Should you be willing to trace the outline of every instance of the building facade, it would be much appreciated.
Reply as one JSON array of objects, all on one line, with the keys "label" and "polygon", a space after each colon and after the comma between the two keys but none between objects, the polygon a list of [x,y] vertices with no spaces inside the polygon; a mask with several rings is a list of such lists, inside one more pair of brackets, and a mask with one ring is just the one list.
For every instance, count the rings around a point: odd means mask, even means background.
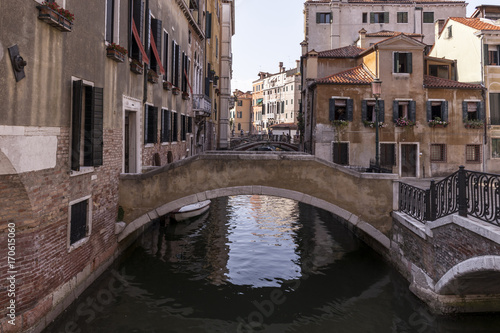
[{"label": "building facade", "polygon": [[[58,12],[54,3],[42,6],[42,0],[29,0],[18,4],[3,2],[0,4],[3,26],[0,32],[0,100],[4,111],[0,115],[0,243],[7,244],[8,235],[15,229],[17,288],[15,298],[9,298],[6,292],[0,295],[0,304],[16,303],[15,327],[7,322],[8,309],[1,308],[1,331],[25,331],[32,328],[41,329],[85,289],[113,260],[127,246],[128,240],[118,243],[116,235],[124,226],[119,221],[124,218],[118,205],[118,188],[120,174],[138,173],[188,157],[211,146],[211,117],[216,109],[214,101],[206,96],[216,97],[212,81],[207,90],[207,66],[212,61],[211,55],[219,51],[223,40],[229,43],[232,33],[224,34],[222,26],[213,27],[206,18],[215,10],[206,8],[204,0],[90,0],[85,2],[66,0],[58,4],[69,12],[66,17]],[[7,276],[7,251],[1,253],[0,288],[4,288]],[[229,78],[231,62],[216,74]],[[207,28],[212,28],[211,48],[207,49]],[[219,49],[213,43],[219,35]]]},{"label": "building facade", "polygon": [[435,1],[424,0],[408,1],[387,0],[389,1],[371,0],[307,0],[304,5],[305,42],[309,51],[314,50],[319,52],[356,44],[359,31],[363,29],[369,34],[387,31],[419,34],[424,36],[423,42],[427,45],[432,45],[434,41],[434,22],[439,19],[445,19],[452,16],[457,17],[466,17],[466,1],[445,0]]},{"label": "building facade", "polygon": [[[379,109],[380,135],[378,144],[380,165],[403,177],[437,177],[447,175],[456,170],[458,165],[465,165],[467,169],[482,171],[485,165],[483,150],[484,133],[482,127],[471,126],[463,117],[467,114],[480,120],[484,118],[484,106],[482,85],[463,83],[424,74],[425,62],[424,52],[426,45],[402,34],[374,45],[353,58],[339,60],[344,63],[356,59],[356,66],[325,77],[318,77],[308,87],[309,92],[305,100],[305,145],[318,157],[344,165],[367,168],[376,160],[376,146],[375,129],[377,105]],[[378,101],[372,96],[371,83],[376,77],[382,81],[382,93]],[[306,56],[309,68],[321,68],[316,52],[312,57]],[[308,78],[315,77],[314,73],[308,72]],[[337,58],[322,61],[337,62]]]},{"label": "building facade", "polygon": [[240,136],[243,130],[244,135],[250,134],[252,129],[252,96],[251,92],[243,92],[239,90],[235,90],[233,94],[234,98],[234,107],[230,111],[231,136]]},{"label": "building facade", "polygon": [[[436,43],[430,53],[433,57],[447,59],[456,63],[456,76],[460,81],[479,84],[485,88],[485,125],[484,129],[485,137],[484,153],[485,157],[485,170],[489,172],[500,172],[500,39],[500,24],[496,21],[484,18],[453,18],[447,20],[441,29],[437,29]],[[489,15],[489,11],[480,6],[475,13]],[[498,14],[500,6],[487,6],[493,9],[493,17]]]}]

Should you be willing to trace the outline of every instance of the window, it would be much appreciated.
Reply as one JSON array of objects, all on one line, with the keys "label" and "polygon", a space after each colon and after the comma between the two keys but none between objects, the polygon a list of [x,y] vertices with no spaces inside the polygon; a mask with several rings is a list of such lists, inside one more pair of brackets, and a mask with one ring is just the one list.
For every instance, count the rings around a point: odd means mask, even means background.
[{"label": "window", "polygon": [[367,16],[368,13],[364,12],[366,13],[362,13],[362,23],[367,23],[367,18],[368,14]]},{"label": "window", "polygon": [[79,171],[81,166],[101,166],[103,163],[103,88],[92,87],[84,84],[82,80],[73,81],[73,94],[71,138],[71,170]]},{"label": "window", "polygon": [[114,39],[114,9],[114,0],[107,0],[106,3],[106,41],[110,43],[113,43]]},{"label": "window", "polygon": [[492,158],[500,158],[500,138],[492,138]]},{"label": "window", "polygon": [[481,145],[466,145],[466,162],[476,163],[480,163],[481,159]]},{"label": "window", "polygon": [[341,120],[348,121],[352,121],[353,107],[353,99],[337,98],[331,98],[329,102],[329,121]]},{"label": "window", "polygon": [[434,12],[423,12],[423,23],[434,23]]},{"label": "window", "polygon": [[171,61],[172,63],[171,68],[171,83],[176,87],[180,88],[179,83],[179,73],[180,67],[179,69],[180,63],[180,48],[178,44],[174,41],[172,41],[172,52],[171,50],[172,56]]},{"label": "window", "polygon": [[394,73],[412,73],[412,53],[410,52],[394,52]]},{"label": "window", "polygon": [[206,21],[205,34],[207,39],[209,39],[211,38],[212,30],[212,15],[211,13],[207,11],[206,14]]},{"label": "window", "polygon": [[427,101],[427,121],[435,120],[435,119],[439,118],[439,119],[444,121],[448,121],[448,102],[446,101]]},{"label": "window", "polygon": [[393,103],[393,119],[394,123],[398,118],[407,118],[408,120],[415,121],[416,119],[416,102],[414,101],[395,100]]},{"label": "window", "polygon": [[237,101],[237,105],[241,107],[242,105],[243,107],[243,101],[239,100]]},{"label": "window", "polygon": [[398,12],[397,15],[397,23],[408,23],[408,12]]},{"label": "window", "polygon": [[162,109],[161,130],[161,142],[171,142],[172,140],[172,127],[171,112],[167,110],[163,109]]},{"label": "window", "polygon": [[182,52],[182,59],[181,57],[182,63],[182,69],[180,74],[182,79],[181,80],[181,87],[180,87],[183,92],[188,92],[188,82],[187,77],[189,77],[190,60],[189,59],[185,52]]},{"label": "window", "polygon": [[[150,64],[150,68],[156,72],[157,74],[164,73],[162,63],[161,65],[162,39],[162,21],[157,19],[151,18],[151,31],[152,39],[150,38],[151,43],[150,44],[149,52]],[[153,47],[156,46],[156,48]]]},{"label": "window", "polygon": [[187,119],[185,115],[181,115],[181,141],[186,141],[187,125]]},{"label": "window", "polygon": [[453,37],[453,26],[450,25],[447,29],[447,37],[448,39]]},{"label": "window", "polygon": [[447,79],[449,79],[449,66],[445,65],[429,65],[429,75],[432,76]]},{"label": "window", "polygon": [[332,145],[332,150],[333,162],[337,164],[344,165],[349,165],[349,143],[345,142],[333,142]]},{"label": "window", "polygon": [[492,125],[500,125],[500,93],[491,93],[489,94],[490,108],[490,120]]},{"label": "window", "polygon": [[165,80],[167,80],[167,72],[169,61],[168,54],[169,56],[169,36],[167,32],[165,30],[164,32],[164,52],[163,67],[165,72],[164,77]]},{"label": "window", "polygon": [[218,58],[219,48],[218,40],[218,36],[216,36],[216,41],[215,45],[216,51],[215,55],[217,59]]},{"label": "window", "polygon": [[[363,100],[362,103],[362,121],[374,122],[376,121],[375,104],[375,100]],[[384,122],[385,114],[385,104],[383,100],[378,100],[379,106],[379,122]]]},{"label": "window", "polygon": [[332,23],[332,13],[330,12],[326,13],[316,13],[316,23]]},{"label": "window", "polygon": [[430,161],[433,162],[446,162],[446,145],[444,144],[431,144],[430,147]]},{"label": "window", "polygon": [[187,120],[188,120],[187,125],[187,132],[189,133],[193,133],[193,119],[192,117],[188,117]]},{"label": "window", "polygon": [[484,52],[485,58],[485,63],[488,65],[492,66],[496,66],[500,64],[500,58],[499,60],[500,50],[500,46],[494,45],[489,45],[485,44],[484,46],[485,50]]},{"label": "window", "polygon": [[396,165],[396,145],[392,143],[381,143],[380,146],[380,165],[389,168]]},{"label": "window", "polygon": [[371,12],[370,15],[370,23],[389,23],[389,13],[387,12]]},{"label": "window", "polygon": [[129,0],[129,7],[131,10],[129,25],[129,53],[131,58],[140,61],[150,62],[147,56],[143,47],[143,43],[142,41],[144,37],[143,35],[144,27],[144,3],[140,0]]},{"label": "window", "polygon": [[90,196],[89,196],[70,202],[69,213],[70,222],[69,231],[69,244],[72,245],[81,240],[89,236],[91,228],[90,221],[91,223],[91,215]]},{"label": "window", "polygon": [[463,107],[463,119],[466,120],[481,120],[483,119],[482,110],[483,109],[482,104],[484,103],[477,101],[463,101],[462,105]]},{"label": "window", "polygon": [[238,111],[237,114],[237,118],[242,118],[242,111]]},{"label": "window", "polygon": [[178,114],[175,112],[173,112],[172,115],[172,130],[173,128],[172,135],[172,142],[177,142],[178,140]]},{"label": "window", "polygon": [[158,108],[148,105],[145,106],[144,127],[144,144],[153,144],[157,142],[157,124],[158,112]]}]

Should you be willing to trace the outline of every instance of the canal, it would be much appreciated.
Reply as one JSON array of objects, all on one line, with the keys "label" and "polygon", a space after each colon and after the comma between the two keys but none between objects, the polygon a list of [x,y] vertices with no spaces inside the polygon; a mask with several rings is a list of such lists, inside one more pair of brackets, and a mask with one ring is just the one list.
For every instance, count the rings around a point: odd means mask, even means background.
[{"label": "canal", "polygon": [[235,196],[212,200],[211,210],[199,218],[186,222],[157,222],[109,269],[93,284],[60,316],[44,332],[121,332],[340,332],[384,333],[389,332],[499,332],[500,315],[435,316],[409,291],[407,282],[376,253],[358,239],[329,213],[311,206],[286,199],[266,196]]}]

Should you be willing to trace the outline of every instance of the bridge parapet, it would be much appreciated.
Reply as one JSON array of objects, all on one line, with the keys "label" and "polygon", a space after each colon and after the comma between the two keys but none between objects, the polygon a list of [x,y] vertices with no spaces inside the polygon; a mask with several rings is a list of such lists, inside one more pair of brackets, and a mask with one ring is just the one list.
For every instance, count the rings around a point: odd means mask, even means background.
[{"label": "bridge parapet", "polygon": [[390,214],[393,209],[395,200],[393,196],[397,175],[361,173],[317,158],[308,154],[296,152],[243,152],[227,151],[225,152],[209,152],[161,167],[143,174],[128,174],[120,176],[120,205],[125,211],[124,221],[128,224],[119,235],[120,241],[149,221],[184,205],[222,196],[242,194],[263,194],[281,196],[308,203],[330,211],[362,229],[388,249],[389,245],[388,237],[392,224]]}]

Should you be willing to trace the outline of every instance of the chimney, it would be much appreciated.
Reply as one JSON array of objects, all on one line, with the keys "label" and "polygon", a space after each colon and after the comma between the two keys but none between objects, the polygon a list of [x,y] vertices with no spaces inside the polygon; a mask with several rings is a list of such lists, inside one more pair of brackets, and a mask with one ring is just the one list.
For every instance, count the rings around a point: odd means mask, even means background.
[{"label": "chimney", "polygon": [[435,21],[435,40],[437,40],[442,29],[444,27],[445,21],[444,19],[439,19]]},{"label": "chimney", "polygon": [[305,56],[308,52],[308,44],[305,40],[299,44],[301,45],[302,56]]},{"label": "chimney", "polygon": [[359,33],[359,37],[358,44],[357,46],[361,48],[366,48],[366,35],[367,31],[363,28],[357,33]]},{"label": "chimney", "polygon": [[279,73],[282,73],[283,71],[283,62],[279,62]]},{"label": "chimney", "polygon": [[300,60],[296,60],[296,68],[298,72],[300,69]]}]

